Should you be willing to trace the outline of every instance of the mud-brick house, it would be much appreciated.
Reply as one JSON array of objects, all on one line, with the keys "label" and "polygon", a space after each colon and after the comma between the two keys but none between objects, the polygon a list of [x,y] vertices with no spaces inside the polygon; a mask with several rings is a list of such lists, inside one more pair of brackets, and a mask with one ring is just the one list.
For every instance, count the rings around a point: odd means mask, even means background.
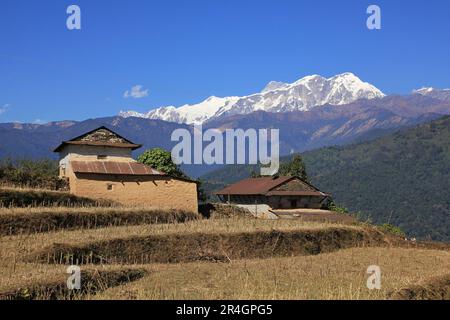
[{"label": "mud-brick house", "polygon": [[297,177],[281,176],[275,176],[271,177],[261,177],[244,179],[221,190],[215,193],[223,203],[230,203],[246,207],[251,208],[255,205],[267,206],[271,209],[292,209],[305,208],[320,209],[329,198],[330,195],[322,192],[311,184]]},{"label": "mud-brick house", "polygon": [[197,212],[198,208],[197,197],[197,184],[193,181],[171,176],[136,161],[132,158],[132,151],[142,146],[134,143],[105,127],[101,127],[70,140],[62,142],[54,151],[59,153],[59,159],[60,177],[68,179],[71,193],[75,195],[97,199],[103,199],[112,200],[127,205],[137,205],[157,208],[178,209]]}]

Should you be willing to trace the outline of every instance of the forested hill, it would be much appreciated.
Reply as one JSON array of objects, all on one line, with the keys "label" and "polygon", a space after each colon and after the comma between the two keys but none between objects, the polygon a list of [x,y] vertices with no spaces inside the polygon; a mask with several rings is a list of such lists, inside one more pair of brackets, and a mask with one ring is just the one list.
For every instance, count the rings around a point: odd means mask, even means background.
[{"label": "forested hill", "polygon": [[[450,241],[450,117],[446,117],[409,129],[397,132],[372,141],[341,147],[328,147],[303,154],[307,170],[313,183],[323,191],[332,193],[335,201],[353,211],[360,211],[376,223],[388,222],[399,226],[411,236]],[[230,166],[206,175],[201,178],[214,183],[207,185],[211,190],[249,175],[251,169],[247,167]]]}]

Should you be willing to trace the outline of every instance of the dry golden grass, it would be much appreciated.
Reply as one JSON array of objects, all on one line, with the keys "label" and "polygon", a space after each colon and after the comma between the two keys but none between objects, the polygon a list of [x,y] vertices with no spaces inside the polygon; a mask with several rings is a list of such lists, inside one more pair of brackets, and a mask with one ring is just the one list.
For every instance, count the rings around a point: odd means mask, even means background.
[{"label": "dry golden grass", "polygon": [[19,186],[6,183],[0,183],[0,188],[1,190],[14,191],[33,192],[48,192],[65,194],[69,192],[66,191],[54,190],[42,188],[33,188],[26,186]]},{"label": "dry golden grass", "polygon": [[[81,298],[110,299],[386,299],[390,293],[405,287],[410,287],[431,277],[443,276],[450,271],[450,252],[445,250],[404,249],[403,248],[354,248],[311,256],[303,256],[257,259],[233,260],[227,263],[199,262],[168,264],[124,265],[90,265],[82,266],[82,270],[93,271],[119,271],[129,268],[146,270],[149,274],[140,280],[108,289],[106,285],[98,290],[96,297],[89,294]],[[65,282],[67,279],[66,266],[35,263],[24,263],[23,258],[55,244],[84,245],[117,239],[129,239],[135,237],[201,234],[233,234],[251,232],[269,232],[274,230],[280,232],[336,229],[378,231],[368,226],[347,225],[291,220],[266,220],[231,218],[230,219],[200,220],[183,223],[113,227],[69,231],[65,230],[38,234],[26,234],[0,237],[0,293],[14,289]],[[382,290],[369,291],[366,287],[367,267],[374,264],[379,265],[382,271]],[[38,209],[12,209],[13,214],[36,213]],[[68,208],[59,208],[54,211],[64,212]],[[102,209],[92,208],[92,213]]]},{"label": "dry golden grass", "polygon": [[143,268],[116,266],[108,266],[84,267],[81,271],[81,290],[68,290],[66,283],[69,276],[66,267],[58,266],[48,266],[37,264],[24,264],[18,265],[14,273],[5,276],[0,287],[0,300],[23,299],[41,300],[44,299],[78,299],[87,298],[110,287],[134,281],[146,275],[147,271]]},{"label": "dry golden grass", "polygon": [[[194,263],[171,265],[160,265],[148,266],[149,275],[142,279],[132,283],[109,289],[97,295],[94,299],[387,299],[390,293],[432,277],[445,275],[450,269],[450,253],[444,251],[394,248],[353,248],[331,253],[312,256],[235,261],[229,264],[217,263]],[[382,272],[382,290],[369,290],[366,285],[367,277],[366,271],[369,265],[379,265]]]},{"label": "dry golden grass", "polygon": [[55,282],[61,282],[66,280],[68,276],[66,273],[67,266],[55,266],[40,264],[23,264],[13,260],[11,264],[3,264],[0,269],[1,274],[0,281],[0,292],[6,292],[14,289],[28,287],[34,283]]},{"label": "dry golden grass", "polygon": [[[146,270],[149,274],[140,280],[106,290],[97,294],[83,297],[85,299],[237,299],[387,299],[393,293],[403,288],[417,285],[432,277],[439,277],[448,274],[450,267],[450,253],[443,251],[393,248],[352,248],[333,253],[311,256],[235,261],[229,264],[200,262],[172,265],[160,264],[131,266],[130,268]],[[2,292],[16,288],[24,288],[34,283],[44,283],[65,282],[67,278],[66,267],[35,264],[19,265],[13,274],[5,275],[0,288]],[[382,290],[368,290],[366,286],[367,276],[366,272],[368,265],[380,265],[382,272]],[[84,266],[82,270],[116,271],[128,268],[128,266]]]},{"label": "dry golden grass", "polygon": [[55,244],[26,257],[23,261],[62,264],[137,264],[160,263],[172,263],[196,261],[217,261],[227,262],[231,260],[252,259],[287,256],[314,255],[339,250],[344,248],[359,247],[388,246],[398,242],[396,238],[389,237],[374,229],[349,229],[332,227],[320,229],[302,229],[291,231],[280,231],[276,230],[238,233],[201,233],[150,235],[122,238],[112,238],[105,241],[95,241],[80,245],[74,244]]},{"label": "dry golden grass", "polygon": [[93,229],[117,226],[125,226],[182,222],[193,220],[201,219],[200,215],[196,213],[177,210],[159,210],[132,208],[76,208],[68,208],[60,207],[56,209],[46,208],[30,208],[0,209],[0,236],[24,234],[40,233],[61,230],[65,231],[83,229]]},{"label": "dry golden grass", "polygon": [[101,206],[106,207],[117,206],[118,204],[108,200],[86,198],[76,196],[67,192],[39,189],[17,188],[0,187],[0,208],[8,208],[23,207],[27,208],[34,207],[48,207],[53,208],[61,206],[64,207],[96,207]]},{"label": "dry golden grass", "polygon": [[391,297],[392,299],[397,300],[450,300],[450,273],[449,273],[442,276],[438,276],[430,278],[425,281],[421,281],[420,283],[405,287],[400,290],[397,290]]},{"label": "dry golden grass", "polygon": [[[55,269],[58,274],[64,268],[42,264],[34,264],[30,270],[28,264],[22,264],[22,258],[56,243],[61,243],[77,245],[87,244],[91,242],[104,241],[115,239],[153,235],[204,233],[230,233],[264,231],[277,230],[282,231],[323,229],[329,227],[334,227],[338,225],[308,222],[302,224],[297,221],[283,220],[274,221],[268,220],[246,219],[233,218],[229,219],[208,220],[190,221],[186,223],[179,223],[155,225],[146,225],[102,228],[98,229],[86,229],[71,231],[61,231],[38,234],[40,233],[0,237],[0,274],[0,288],[4,287],[20,278],[26,278],[33,275],[46,277],[48,271],[50,275]],[[347,229],[357,229],[358,227],[345,225]]]},{"label": "dry golden grass", "polygon": [[70,231],[59,231],[42,234],[30,234],[0,237],[0,259],[5,255],[17,252],[19,249],[23,253],[28,253],[45,247],[54,243],[80,244],[84,244],[95,241],[105,241],[118,238],[126,238],[150,235],[184,234],[197,233],[235,233],[248,232],[269,231],[273,230],[282,231],[307,230],[315,230],[339,227],[349,229],[360,230],[358,226],[341,225],[328,223],[307,222],[303,222],[288,220],[266,220],[233,218],[231,219],[203,220],[191,221],[184,223],[178,223],[114,227],[95,229],[86,229]]},{"label": "dry golden grass", "polygon": [[155,210],[164,211],[156,208],[149,207],[137,206],[131,206],[127,207],[123,206],[109,207],[94,206],[78,207],[67,207],[61,206],[49,207],[39,206],[37,207],[28,207],[24,208],[18,207],[0,207],[0,216],[5,215],[30,215],[32,216],[44,212],[50,212],[56,215],[58,214],[67,213],[77,214],[81,212],[92,213],[92,214],[105,212],[106,211],[116,210],[120,210],[128,212],[150,211]]}]

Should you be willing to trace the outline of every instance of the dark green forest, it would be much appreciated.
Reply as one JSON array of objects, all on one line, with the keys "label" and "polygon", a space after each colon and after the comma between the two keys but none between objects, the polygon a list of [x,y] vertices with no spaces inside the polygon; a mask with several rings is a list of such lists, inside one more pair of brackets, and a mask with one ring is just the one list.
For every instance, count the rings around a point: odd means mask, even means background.
[{"label": "dark green forest", "polygon": [[[339,147],[327,147],[302,154],[310,181],[323,191],[331,193],[335,202],[353,212],[359,212],[365,218],[379,224],[388,223],[399,226],[407,235],[423,239],[450,241],[450,117],[447,116],[420,126],[402,130],[371,141]],[[255,166],[228,166],[224,168],[202,176],[205,189],[209,192],[219,189],[225,185],[249,176],[259,169]],[[290,157],[281,160],[288,161]]]}]

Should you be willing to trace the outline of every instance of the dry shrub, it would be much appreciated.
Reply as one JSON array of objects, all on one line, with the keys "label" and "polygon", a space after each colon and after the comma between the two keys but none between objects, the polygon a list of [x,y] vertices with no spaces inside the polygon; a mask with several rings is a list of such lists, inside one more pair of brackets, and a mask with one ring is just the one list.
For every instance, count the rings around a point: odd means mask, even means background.
[{"label": "dry shrub", "polygon": [[420,285],[412,286],[407,288],[403,288],[391,295],[391,299],[398,300],[450,300],[450,274],[445,276],[431,279]]},{"label": "dry shrub", "polygon": [[217,219],[224,218],[245,217],[250,218],[254,218],[254,217],[249,210],[233,205],[216,203],[207,203],[199,205],[199,213],[206,218]]}]

